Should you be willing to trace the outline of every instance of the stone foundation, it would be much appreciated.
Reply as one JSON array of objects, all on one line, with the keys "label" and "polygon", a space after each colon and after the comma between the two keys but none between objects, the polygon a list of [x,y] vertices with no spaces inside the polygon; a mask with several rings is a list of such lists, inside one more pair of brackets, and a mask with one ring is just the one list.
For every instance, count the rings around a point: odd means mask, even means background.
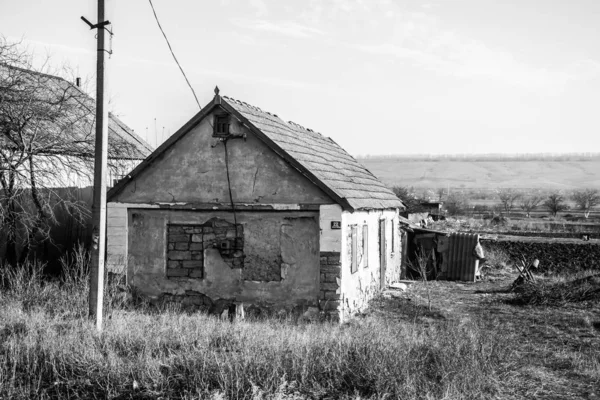
[{"label": "stone foundation", "polygon": [[334,321],[339,321],[341,318],[341,301],[342,297],[341,292],[341,267],[340,252],[320,252],[320,276],[319,299],[319,308],[326,317]]}]

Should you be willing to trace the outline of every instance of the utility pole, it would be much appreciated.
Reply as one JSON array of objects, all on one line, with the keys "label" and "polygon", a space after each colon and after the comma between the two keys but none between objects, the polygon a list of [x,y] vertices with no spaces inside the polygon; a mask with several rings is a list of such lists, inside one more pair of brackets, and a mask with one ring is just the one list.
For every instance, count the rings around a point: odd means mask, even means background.
[{"label": "utility pole", "polygon": [[105,53],[109,51],[105,49],[105,32],[110,22],[105,20],[105,13],[104,0],[98,0],[98,23],[93,26],[85,17],[80,17],[93,29],[97,29],[97,73],[96,96],[96,128],[94,174],[94,184],[92,214],[92,262],[90,272],[89,317],[95,319],[97,330],[102,330],[103,310],[105,257],[106,245],[106,190],[108,139],[108,118],[107,99],[105,95]]}]

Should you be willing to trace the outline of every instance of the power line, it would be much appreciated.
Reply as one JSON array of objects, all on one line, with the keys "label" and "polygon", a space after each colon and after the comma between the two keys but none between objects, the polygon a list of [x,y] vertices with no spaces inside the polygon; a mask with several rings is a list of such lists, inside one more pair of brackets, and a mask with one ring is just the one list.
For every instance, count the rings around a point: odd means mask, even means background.
[{"label": "power line", "polygon": [[196,102],[200,110],[202,109],[198,99],[195,92],[188,79],[185,73],[175,55],[168,39],[159,21],[157,14],[153,5],[152,0],[149,0],[153,13],[159,28],[165,39],[171,53],[173,57],[185,79],[188,85],[192,92]]}]

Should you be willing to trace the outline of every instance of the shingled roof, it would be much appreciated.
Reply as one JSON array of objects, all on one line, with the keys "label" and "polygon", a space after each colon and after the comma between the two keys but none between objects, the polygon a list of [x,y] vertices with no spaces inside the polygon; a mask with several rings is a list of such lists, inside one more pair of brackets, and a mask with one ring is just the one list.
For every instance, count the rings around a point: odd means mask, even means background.
[{"label": "shingled roof", "polygon": [[240,121],[264,143],[287,161],[302,174],[319,187],[346,210],[359,210],[405,208],[402,203],[395,194],[382,183],[368,170],[331,139],[293,122],[286,122],[274,114],[264,111],[259,108],[225,96],[221,97],[217,89],[215,98],[178,131],[160,146],[125,179],[121,180],[109,193],[109,198],[118,194],[128,181],[132,179],[150,164],[163,152],[193,128],[216,108],[224,109]]},{"label": "shingled roof", "polygon": [[[55,122],[47,118],[41,118],[37,125],[44,124],[43,128],[49,131],[53,130],[64,135],[70,135],[65,140],[73,144],[73,148],[77,147],[77,154],[94,155],[95,131],[95,101],[79,88],[63,78],[11,65],[0,63],[0,87],[6,96],[21,92],[22,99],[15,100],[25,102],[29,101],[36,102],[52,101],[53,97],[62,95],[65,103],[62,108],[73,115],[64,115],[63,120],[76,123],[69,124],[70,130],[57,125],[64,121]],[[153,148],[118,118],[110,112],[108,118],[108,130],[109,158],[143,160],[152,153]],[[0,145],[6,145],[6,138],[0,137]]]},{"label": "shingled roof", "polygon": [[238,100],[223,96],[222,102],[228,104],[260,131],[274,142],[290,156],[297,161],[340,198],[345,200],[354,209],[375,209],[402,208],[403,205],[396,195],[382,183],[368,170],[358,162],[332,139],[312,130],[290,121],[286,122],[276,115]]}]

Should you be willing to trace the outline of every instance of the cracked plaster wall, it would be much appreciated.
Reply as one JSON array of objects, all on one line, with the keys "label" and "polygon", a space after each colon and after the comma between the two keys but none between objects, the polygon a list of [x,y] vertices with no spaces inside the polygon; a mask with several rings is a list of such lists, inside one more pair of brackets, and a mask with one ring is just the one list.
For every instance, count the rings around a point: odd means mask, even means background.
[{"label": "cracked plaster wall", "polygon": [[[203,248],[204,269],[203,278],[177,277],[168,278],[166,272],[168,244],[167,231],[168,224],[199,225],[212,218],[220,218],[231,222],[231,213],[222,211],[208,212],[149,209],[128,209],[129,225],[127,281],[148,296],[157,298],[163,294],[182,295],[191,291],[205,295],[212,299],[231,299],[256,304],[290,306],[299,304],[316,305],[319,289],[319,238],[318,213],[293,211],[277,212],[238,212],[238,224],[243,225],[244,245],[244,268],[232,268],[221,256],[217,248]],[[279,280],[263,281],[245,279],[244,269],[252,267],[253,254],[273,254],[278,246]],[[260,227],[270,227],[266,231]]]},{"label": "cracked plaster wall", "polygon": [[[230,203],[225,166],[224,145],[212,136],[212,116],[208,116],[195,127],[164,152],[134,179],[128,182],[121,192],[110,201],[116,202],[149,204],[158,203]],[[288,204],[319,204],[332,203],[328,196],[241,125],[232,116],[231,133],[247,133],[247,139],[231,139],[227,143],[232,194],[235,203]]]}]

